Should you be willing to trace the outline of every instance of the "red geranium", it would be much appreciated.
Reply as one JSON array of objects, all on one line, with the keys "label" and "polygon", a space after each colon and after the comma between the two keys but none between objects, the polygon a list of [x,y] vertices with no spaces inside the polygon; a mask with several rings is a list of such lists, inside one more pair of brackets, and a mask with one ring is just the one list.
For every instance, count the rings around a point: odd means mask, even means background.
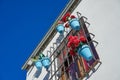
[{"label": "red geranium", "polygon": [[78,45],[79,47],[80,42],[86,43],[87,42],[84,36],[80,36],[80,38],[79,40],[78,36],[69,36],[68,38],[68,42],[67,47],[71,49],[70,52],[71,55],[75,55],[75,49],[77,49]]},{"label": "red geranium", "polygon": [[69,13],[67,13],[63,16],[61,20],[64,22],[66,22],[68,17],[70,17],[71,13],[67,12]]},{"label": "red geranium", "polygon": [[69,27],[69,23],[66,23],[65,26],[67,29]]},{"label": "red geranium", "polygon": [[71,19],[75,18],[77,18],[73,15],[70,16]]},{"label": "red geranium", "polygon": [[81,42],[86,43],[87,41],[85,37],[83,36],[81,36],[80,39]]}]

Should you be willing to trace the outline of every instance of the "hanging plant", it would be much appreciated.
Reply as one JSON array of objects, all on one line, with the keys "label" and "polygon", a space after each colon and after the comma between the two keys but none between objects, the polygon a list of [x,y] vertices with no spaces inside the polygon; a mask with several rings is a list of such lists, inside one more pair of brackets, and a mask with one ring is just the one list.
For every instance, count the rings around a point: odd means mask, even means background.
[{"label": "hanging plant", "polygon": [[34,62],[36,67],[38,70],[42,70],[42,64],[40,60],[38,60]]},{"label": "hanging plant", "polygon": [[33,61],[35,66],[38,70],[42,70],[42,64],[40,60],[39,61],[38,57],[34,58],[32,58],[32,62]]},{"label": "hanging plant", "polygon": [[38,56],[40,56],[39,59],[40,59],[43,66],[47,69],[49,68],[50,64],[50,58],[49,58],[42,53]]},{"label": "hanging plant", "polygon": [[62,17],[61,21],[65,22],[63,23],[67,22],[67,18],[70,17],[71,13],[69,12],[68,12]]},{"label": "hanging plant", "polygon": [[32,58],[32,60],[34,63],[37,69],[42,70],[42,66],[43,66],[47,69],[46,70],[49,68],[50,64],[50,58],[49,58],[42,53],[40,53],[39,56],[35,57],[37,58]]},{"label": "hanging plant", "polygon": [[78,20],[73,14],[72,16],[69,12],[65,14],[61,20],[65,23],[66,23],[65,26],[67,29],[70,25],[72,29],[76,30],[80,30],[80,25]]},{"label": "hanging plant", "polygon": [[68,42],[67,47],[70,48],[70,54],[74,56],[76,52],[76,50],[79,45],[80,41],[77,36],[69,36],[68,38]]},{"label": "hanging plant", "polygon": [[82,56],[82,57],[88,61],[90,61],[93,57],[89,46],[85,44],[81,46],[78,50],[78,54]]},{"label": "hanging plant", "polygon": [[87,42],[84,36],[81,36],[79,40],[78,36],[69,36],[68,39],[68,45],[67,43],[68,48],[72,49],[70,51],[71,56],[72,55],[75,55],[76,52],[81,56],[88,61],[90,61],[93,57],[90,49],[88,45],[87,46]]},{"label": "hanging plant", "polygon": [[61,34],[63,34],[65,29],[64,26],[63,22],[62,21],[58,21],[56,29],[58,33],[59,32]]},{"label": "hanging plant", "polygon": [[81,35],[80,40],[81,41],[78,47],[78,54],[82,56],[85,60],[90,61],[93,57],[92,53],[89,46],[87,45],[87,41],[85,37],[83,35],[82,37]]},{"label": "hanging plant", "polygon": [[40,60],[46,56],[42,53],[41,54],[40,52],[39,57]]}]

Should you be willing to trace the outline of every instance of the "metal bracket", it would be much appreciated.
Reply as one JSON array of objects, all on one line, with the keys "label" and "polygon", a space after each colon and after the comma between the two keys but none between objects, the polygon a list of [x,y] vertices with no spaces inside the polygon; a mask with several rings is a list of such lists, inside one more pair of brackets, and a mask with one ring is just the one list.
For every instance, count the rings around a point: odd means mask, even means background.
[{"label": "metal bracket", "polygon": [[47,57],[50,52],[51,55],[51,51],[47,51],[47,55],[46,55]]},{"label": "metal bracket", "polygon": [[[90,36],[92,41],[94,39],[95,35],[92,33],[88,33]],[[92,34],[92,38],[91,36]]]},{"label": "metal bracket", "polygon": [[50,51],[52,52],[52,48],[54,53],[54,47],[50,47]]},{"label": "metal bracket", "polygon": [[86,20],[83,21],[87,21],[89,19],[87,17],[83,16],[80,17]]},{"label": "metal bracket", "polygon": [[[92,70],[91,74],[90,71],[86,77],[86,80],[94,74],[92,73],[95,73],[101,65],[102,63],[102,62],[98,60],[98,64],[99,63],[97,67],[96,66],[92,68],[89,66]],[[96,68],[95,69],[95,67],[96,67]]]},{"label": "metal bracket", "polygon": [[96,44],[94,44],[95,46],[96,48],[99,43],[97,41],[93,40],[91,41]]},{"label": "metal bracket", "polygon": [[86,21],[85,20],[85,24],[88,24],[85,26],[89,27],[90,25],[90,23]]},{"label": "metal bracket", "polygon": [[81,13],[80,12],[76,12],[78,17],[79,20],[81,17]]}]

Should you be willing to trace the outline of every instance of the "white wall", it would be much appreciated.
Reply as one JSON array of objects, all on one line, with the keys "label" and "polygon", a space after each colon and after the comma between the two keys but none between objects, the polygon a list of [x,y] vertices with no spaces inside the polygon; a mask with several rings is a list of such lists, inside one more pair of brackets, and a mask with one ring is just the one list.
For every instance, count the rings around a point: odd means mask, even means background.
[{"label": "white wall", "polygon": [[[43,66],[42,71],[39,77],[37,78],[34,77],[34,75],[37,70],[35,66],[33,66],[35,67],[31,69],[27,72],[27,76],[26,80],[48,80],[46,78],[49,76],[46,75],[49,75],[45,68]],[[53,47],[53,43],[56,43],[56,38],[57,40],[60,35],[58,32],[55,36],[50,42],[46,48],[43,52],[43,53],[46,57],[47,53],[47,51],[50,51],[50,47]],[[65,31],[64,33],[64,39],[68,32],[71,30],[72,29],[66,29],[64,30],[67,31],[67,33],[66,33]],[[54,64],[52,64],[52,68],[53,70],[52,71],[54,71],[55,67],[54,69]],[[55,49],[56,49],[59,44],[58,43],[55,47]],[[50,53],[49,52],[48,57],[50,57]],[[55,77],[51,78],[54,80],[55,80]],[[55,51],[52,50],[51,52],[53,53]],[[63,38],[61,38],[61,40],[62,42]],[[53,60],[53,56],[51,60],[52,61]],[[51,69],[50,67],[49,70]],[[57,62],[56,61],[56,63],[57,63]],[[57,65],[56,64],[56,66],[57,66]],[[56,67],[56,69],[57,69],[57,68]],[[53,72],[53,73],[54,73],[55,72]],[[49,77],[49,78],[50,78],[51,77]],[[47,76],[47,77],[46,77],[46,76]]]},{"label": "white wall", "polygon": [[119,80],[120,78],[120,57],[119,59],[120,55],[120,25],[119,20],[120,22],[120,0],[82,0],[82,1],[79,6],[75,9],[74,13],[74,15],[76,11],[78,11],[82,13],[82,15],[86,16],[88,18],[88,22],[92,23],[91,24],[91,26],[89,28],[90,32],[94,33],[96,35],[95,39],[99,42],[99,44],[97,48],[97,50],[100,56],[102,63],[101,67],[99,68],[97,72],[95,72],[89,80]]},{"label": "white wall", "polygon": [[[82,15],[86,16],[88,18],[88,22],[92,23],[91,24],[91,26],[89,28],[90,32],[94,33],[96,35],[95,40],[97,40],[99,43],[97,50],[100,56],[102,63],[101,67],[99,68],[97,72],[95,72],[89,80],[119,80],[120,76],[120,57],[119,59],[120,53],[119,54],[120,50],[119,52],[120,46],[119,48],[120,42],[120,36],[119,38],[120,32],[120,23],[119,25],[120,17],[120,0],[82,0],[82,1],[78,7],[77,7],[73,13],[74,15],[76,11],[78,11],[82,13]],[[43,79],[46,74],[45,68],[44,70],[43,68],[42,73],[38,80],[43,80]],[[29,79],[27,80],[31,80],[33,79]],[[49,47],[46,48],[49,49]],[[46,49],[45,52],[46,54]],[[35,80],[37,80],[36,78]]]}]

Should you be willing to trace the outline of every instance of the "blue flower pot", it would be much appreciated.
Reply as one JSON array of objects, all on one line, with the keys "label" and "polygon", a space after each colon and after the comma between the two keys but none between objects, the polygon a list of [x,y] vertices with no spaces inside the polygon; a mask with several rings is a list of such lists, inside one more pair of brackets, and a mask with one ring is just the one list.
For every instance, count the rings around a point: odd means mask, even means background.
[{"label": "blue flower pot", "polygon": [[47,57],[43,57],[41,60],[42,65],[47,69],[49,68],[50,64],[50,59]]},{"label": "blue flower pot", "polygon": [[56,26],[57,32],[60,32],[58,33],[63,34],[65,29],[63,25],[64,24],[58,24],[57,28]]},{"label": "blue flower pot", "polygon": [[78,54],[81,55],[85,60],[90,61],[93,57],[91,51],[88,45],[83,45],[80,49],[79,47]]},{"label": "blue flower pot", "polygon": [[37,69],[42,70],[42,64],[40,60],[36,60],[38,61],[35,61],[35,65]]},{"label": "blue flower pot", "polygon": [[72,29],[76,30],[80,30],[80,26],[79,22],[77,18],[73,18],[75,19],[71,19],[69,22],[70,25]]}]

